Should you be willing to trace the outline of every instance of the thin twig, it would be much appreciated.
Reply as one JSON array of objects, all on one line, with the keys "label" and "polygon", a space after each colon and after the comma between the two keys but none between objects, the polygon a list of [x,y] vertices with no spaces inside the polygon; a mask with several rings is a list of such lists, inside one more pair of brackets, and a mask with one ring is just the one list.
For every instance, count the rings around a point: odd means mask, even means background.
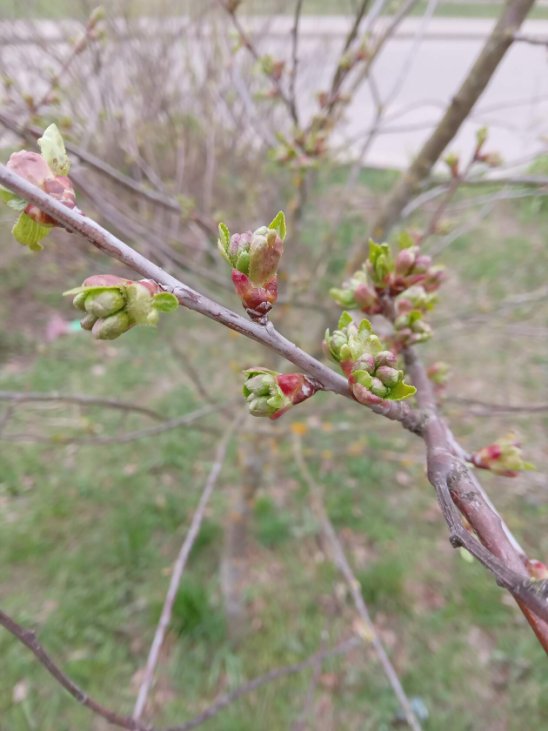
[{"label": "thin twig", "polygon": [[298,72],[298,67],[299,59],[298,52],[299,30],[299,26],[303,2],[303,0],[296,0],[293,24],[291,34],[292,40],[291,55],[292,61],[291,70],[289,76],[289,99],[292,111],[292,116],[296,121],[297,126],[299,126],[299,118],[296,101],[296,83]]},{"label": "thin twig", "polygon": [[85,406],[94,406],[110,408],[116,410],[137,412],[159,421],[164,421],[165,417],[158,412],[148,408],[131,403],[108,398],[95,397],[77,394],[78,395],[70,395],[57,392],[30,392],[0,391],[0,401],[5,401],[19,404],[24,403],[47,402],[72,403]]},{"label": "thin twig", "polygon": [[33,653],[40,663],[57,681],[62,687],[80,703],[111,724],[133,731],[153,731],[152,727],[107,708],[92,698],[88,694],[81,690],[77,684],[66,675],[42,646],[33,630],[26,629],[6,614],[0,610],[0,624]]},{"label": "thin twig", "polygon": [[293,450],[296,464],[303,478],[309,489],[313,502],[313,507],[321,523],[322,530],[329,543],[335,564],[343,576],[347,584],[356,610],[363,625],[364,634],[370,641],[391,687],[399,702],[408,724],[415,731],[421,731],[421,727],[414,713],[410,702],[404,690],[396,671],[389,658],[378,632],[375,627],[362,594],[360,585],[352,570],[341,543],[325,509],[320,488],[312,476],[303,456],[301,437],[296,433],[293,438]]},{"label": "thin twig", "polygon": [[453,396],[446,396],[443,401],[466,406],[478,407],[489,414],[496,413],[524,413],[528,414],[535,413],[540,413],[548,411],[548,403],[534,404],[501,404],[486,402],[477,399]]},{"label": "thin twig", "polygon": [[265,685],[288,676],[316,666],[320,662],[329,657],[345,654],[358,647],[364,640],[354,636],[343,641],[331,648],[321,650],[302,661],[294,664],[273,669],[262,675],[257,677],[232,691],[222,695],[211,705],[194,718],[180,725],[169,727],[163,731],[190,731],[216,715],[226,707],[245,695],[250,693]]},{"label": "thin twig", "polygon": [[145,709],[149,692],[152,686],[155,671],[161,649],[171,620],[172,610],[186,564],[195,541],[198,536],[209,500],[215,487],[225,459],[230,440],[242,417],[241,413],[233,420],[232,424],[225,432],[216,450],[214,461],[206,482],[196,510],[192,519],[190,527],[174,564],[168,589],[156,631],[149,652],[143,678],[140,686],[133,714],[134,720],[139,720]]},{"label": "thin twig", "polygon": [[5,441],[22,442],[40,442],[48,444],[61,445],[67,444],[100,445],[124,444],[146,438],[157,436],[166,432],[192,424],[204,416],[218,411],[228,404],[209,404],[185,415],[164,421],[158,425],[112,435],[89,437],[65,437],[58,435],[53,438],[49,438],[31,434],[6,434],[2,437]]}]

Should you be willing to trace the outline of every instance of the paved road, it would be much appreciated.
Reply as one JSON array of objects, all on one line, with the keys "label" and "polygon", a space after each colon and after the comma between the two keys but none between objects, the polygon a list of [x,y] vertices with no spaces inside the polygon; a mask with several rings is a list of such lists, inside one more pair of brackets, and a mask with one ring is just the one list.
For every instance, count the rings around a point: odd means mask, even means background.
[{"label": "paved road", "polygon": [[[402,23],[395,37],[391,39],[374,67],[374,78],[387,108],[377,136],[367,153],[366,162],[373,165],[404,167],[426,137],[476,58],[494,22],[490,20],[434,19],[425,26],[422,18],[411,18]],[[450,149],[465,151],[472,149],[475,132],[480,125],[488,125],[491,131],[489,148],[498,150],[506,161],[519,161],[548,149],[548,50],[545,46],[516,43],[510,50],[478,105]],[[350,20],[343,17],[305,17],[301,25],[299,97],[305,119],[315,112],[315,92],[325,88]],[[345,127],[336,139],[342,155],[356,156],[362,148],[364,136],[375,122],[375,107],[369,89],[365,86],[347,111]],[[264,19],[248,19],[245,23],[248,28],[257,32],[260,51],[287,58],[290,54],[290,38],[291,18],[279,16],[270,21],[268,31],[264,32]],[[14,67],[22,69],[32,52],[29,33],[24,23],[0,23],[0,60],[18,56],[22,61]],[[548,21],[527,21],[521,32],[527,35],[548,38]],[[60,38],[58,24],[44,21],[40,26],[50,45]],[[121,57],[121,70],[117,78],[119,83],[128,72]],[[176,19],[170,25],[170,32],[178,32],[177,23],[185,23]],[[152,40],[155,36],[147,20],[146,31]],[[28,84],[35,78],[29,69],[25,74]],[[151,39],[150,57],[154,58],[154,44]]]},{"label": "paved road", "polygon": [[[421,19],[409,19],[402,24],[374,67],[374,77],[387,107],[380,134],[367,152],[367,161],[374,165],[404,167],[424,140],[475,60],[494,22],[487,20],[434,19],[421,30]],[[517,42],[510,50],[474,111],[472,117],[464,126],[450,149],[465,151],[471,149],[478,126],[490,126],[490,148],[497,149],[506,161],[519,160],[543,151],[548,152],[548,47]],[[327,80],[325,71],[340,45],[344,24],[343,20],[321,18],[307,21],[301,43],[304,73],[299,86],[308,114],[313,109],[311,92],[325,87]],[[348,111],[344,137],[339,137],[340,142],[361,136],[374,124],[375,108],[368,88],[363,88]],[[548,21],[528,21],[521,30],[524,34],[548,39]],[[273,47],[287,42],[287,26],[283,33],[284,21],[280,21],[280,35]],[[347,146],[351,154],[357,154],[364,141]]]}]

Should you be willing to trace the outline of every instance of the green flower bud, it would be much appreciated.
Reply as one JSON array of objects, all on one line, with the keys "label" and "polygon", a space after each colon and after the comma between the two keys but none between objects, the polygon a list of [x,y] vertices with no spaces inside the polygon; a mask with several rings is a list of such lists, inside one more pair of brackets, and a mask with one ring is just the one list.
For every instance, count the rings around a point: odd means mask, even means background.
[{"label": "green flower bud", "polygon": [[85,301],[87,296],[86,292],[82,291],[75,295],[73,302],[73,306],[78,309],[84,311],[86,310],[85,305]]},{"label": "green flower bud", "polygon": [[381,398],[385,398],[389,393],[389,388],[386,387],[379,378],[373,377],[369,390],[375,395]]},{"label": "green flower bud", "polygon": [[87,314],[80,322],[82,329],[89,331],[91,331],[94,325],[98,318],[91,314]]},{"label": "green flower bud", "polygon": [[130,318],[126,311],[121,311],[106,318],[97,320],[93,326],[92,331],[93,336],[97,339],[106,340],[114,340],[128,330],[131,326]]},{"label": "green flower bud", "polygon": [[[84,304],[85,310],[97,318],[103,318],[114,314],[123,308],[125,304],[125,299],[119,288],[113,288],[94,293],[87,294]],[[86,294],[84,291],[80,294]]]},{"label": "green flower bud", "polygon": [[381,366],[376,370],[375,375],[382,383],[384,385],[388,387],[392,387],[402,380],[403,376],[403,372],[388,366]]}]

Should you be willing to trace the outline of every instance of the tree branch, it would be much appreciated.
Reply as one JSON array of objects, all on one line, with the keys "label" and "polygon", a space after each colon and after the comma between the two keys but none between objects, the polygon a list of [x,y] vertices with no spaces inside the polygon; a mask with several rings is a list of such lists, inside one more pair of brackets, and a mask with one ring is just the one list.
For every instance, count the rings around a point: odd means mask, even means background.
[{"label": "tree branch", "polygon": [[[308,354],[278,332],[270,321],[264,326],[243,317],[187,286],[123,242],[91,219],[72,209],[66,207],[4,166],[0,164],[0,184],[36,205],[50,215],[69,231],[79,233],[98,249],[121,262],[140,274],[159,283],[166,290],[175,294],[182,305],[207,317],[269,348],[294,364],[318,383],[322,389],[333,392],[355,401],[350,393],[346,379]],[[408,429],[416,433],[420,431],[421,416],[405,402],[386,402],[371,409],[392,420],[399,421]]]},{"label": "tree branch", "polygon": [[[429,174],[446,147],[456,134],[485,89],[513,41],[514,34],[518,30],[534,3],[534,0],[508,0],[500,17],[475,63],[460,88],[452,99],[442,118],[408,169],[403,175],[388,197],[383,207],[371,226],[371,234],[376,240],[385,238],[411,197],[416,193],[422,182]],[[359,267],[366,255],[367,245],[364,241],[350,265],[353,270]]]},{"label": "tree branch", "polygon": [[93,712],[113,725],[133,731],[153,731],[152,727],[126,716],[120,714],[103,706],[78,687],[61,669],[42,646],[33,630],[26,629],[6,614],[0,610],[0,624],[33,653],[38,660],[63,688],[81,704],[88,708]]},{"label": "tree branch", "polygon": [[96,397],[81,395],[68,395],[57,392],[30,392],[0,391],[0,401],[5,401],[17,404],[26,403],[54,402],[63,403],[71,403],[86,406],[96,406],[110,408],[116,410],[137,412],[159,421],[165,421],[165,417],[158,412],[148,408],[130,403],[108,398]]}]

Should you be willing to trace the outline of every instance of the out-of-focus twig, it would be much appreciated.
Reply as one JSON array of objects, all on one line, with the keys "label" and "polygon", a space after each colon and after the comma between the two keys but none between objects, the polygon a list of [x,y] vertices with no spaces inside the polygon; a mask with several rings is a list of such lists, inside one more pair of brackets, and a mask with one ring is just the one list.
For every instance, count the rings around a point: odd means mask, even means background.
[{"label": "out-of-focus twig", "polygon": [[344,549],[328,516],[324,506],[320,487],[311,474],[304,458],[300,435],[294,433],[293,440],[293,450],[296,463],[302,477],[309,489],[314,511],[320,521],[322,530],[329,544],[334,562],[346,581],[356,610],[362,624],[362,630],[365,641],[371,644],[377,656],[382,668],[399,703],[409,726],[414,731],[421,731],[421,728],[395,669],[391,662],[385,649],[380,636],[374,625],[362,594],[360,585],[353,572],[345,554]]},{"label": "out-of-focus twig", "polygon": [[309,668],[314,668],[318,663],[330,657],[346,654],[359,646],[363,642],[360,638],[353,636],[343,641],[331,648],[322,649],[304,660],[294,664],[275,668],[231,691],[222,695],[211,705],[194,718],[183,724],[169,727],[164,731],[190,731],[216,715],[233,702],[265,685],[293,674],[301,672]]},{"label": "out-of-focus twig", "polygon": [[143,678],[140,686],[133,714],[134,720],[139,720],[145,709],[149,693],[153,683],[154,675],[159,656],[171,619],[172,611],[182,576],[192,548],[199,533],[207,505],[215,487],[225,459],[230,440],[242,417],[240,413],[224,433],[215,453],[214,461],[207,479],[204,488],[187,534],[174,564],[168,589],[157,628],[149,652]]},{"label": "out-of-focus twig", "polygon": [[159,421],[164,421],[165,417],[157,411],[135,404],[114,399],[89,396],[78,394],[71,395],[58,392],[30,392],[8,391],[0,391],[0,401],[10,402],[15,404],[48,402],[67,403],[71,403],[83,406],[94,406],[110,408],[116,410],[137,412]]},{"label": "out-of-focus twig", "polygon": [[94,713],[113,725],[133,731],[153,731],[152,727],[126,716],[120,714],[102,705],[78,687],[73,680],[69,678],[42,646],[33,630],[26,629],[6,614],[0,610],[0,624],[17,639],[30,650],[41,664],[55,679],[61,686],[81,704],[88,708]]}]

